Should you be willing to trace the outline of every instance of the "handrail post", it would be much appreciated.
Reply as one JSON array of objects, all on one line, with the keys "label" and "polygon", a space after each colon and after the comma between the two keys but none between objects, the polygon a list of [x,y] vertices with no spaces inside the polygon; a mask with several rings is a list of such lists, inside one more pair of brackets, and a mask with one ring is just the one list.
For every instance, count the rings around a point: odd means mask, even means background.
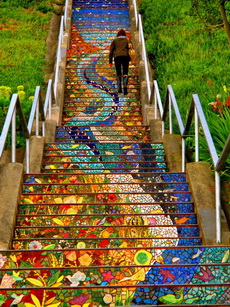
[{"label": "handrail post", "polygon": [[40,135],[39,134],[39,107],[40,101],[39,96],[38,94],[38,99],[36,107],[36,136]]},{"label": "handrail post", "polygon": [[12,137],[11,144],[12,148],[11,153],[11,162],[16,162],[16,108],[14,108],[12,119]]},{"label": "handrail post", "polygon": [[195,121],[195,162],[199,162],[199,122],[197,109],[196,106],[194,111]]},{"label": "handrail post", "polygon": [[154,112],[155,114],[154,113],[155,119],[158,119],[158,110],[157,97],[155,85],[155,81],[154,80],[153,87],[153,96],[154,102],[153,100],[154,106]]},{"label": "handrail post", "polygon": [[48,103],[48,119],[51,119],[52,117],[52,101],[53,93],[52,80],[50,80],[50,93]]},{"label": "handrail post", "polygon": [[64,27],[66,30],[66,23],[67,17],[67,13],[69,2],[68,0],[65,1],[64,16]]},{"label": "handrail post", "polygon": [[147,56],[145,45],[144,35],[143,32],[142,21],[141,14],[139,14],[139,29],[140,39],[142,46],[142,60],[144,60],[145,71],[146,75],[146,79],[148,95],[148,102],[149,104],[151,93],[150,80],[149,73],[149,69],[148,65]]},{"label": "handrail post", "polygon": [[171,135],[173,133],[172,120],[172,106],[170,93],[168,92],[169,107],[169,131]]},{"label": "handrail post", "polygon": [[133,0],[134,11],[135,17],[135,24],[137,30],[138,28],[138,16],[137,7],[136,0]]},{"label": "handrail post", "polygon": [[30,140],[28,137],[26,140],[26,173],[29,173],[30,169]]},{"label": "handrail post", "polygon": [[55,74],[54,79],[54,88],[55,98],[56,100],[57,90],[58,79],[59,71],[59,64],[61,60],[61,45],[63,42],[63,22],[64,17],[62,15],[61,20],[60,31],[59,35],[57,51],[56,60]]},{"label": "handrail post", "polygon": [[220,182],[220,176],[219,172],[215,171],[215,191],[216,209],[216,239],[217,243],[221,243],[221,199]]},{"label": "handrail post", "polygon": [[182,172],[185,172],[186,158],[186,146],[185,139],[182,135]]}]

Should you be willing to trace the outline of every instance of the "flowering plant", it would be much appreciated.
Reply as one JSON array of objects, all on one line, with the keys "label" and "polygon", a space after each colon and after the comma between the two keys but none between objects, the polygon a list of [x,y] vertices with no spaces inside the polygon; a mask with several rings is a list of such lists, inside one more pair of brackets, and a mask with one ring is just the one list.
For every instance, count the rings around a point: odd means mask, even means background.
[{"label": "flowering plant", "polygon": [[224,92],[228,95],[226,97],[222,97],[221,93],[216,95],[216,100],[213,102],[209,103],[209,104],[211,107],[212,111],[213,111],[218,114],[219,113],[225,114],[226,110],[230,110],[230,89],[228,89],[224,84],[223,88]]}]

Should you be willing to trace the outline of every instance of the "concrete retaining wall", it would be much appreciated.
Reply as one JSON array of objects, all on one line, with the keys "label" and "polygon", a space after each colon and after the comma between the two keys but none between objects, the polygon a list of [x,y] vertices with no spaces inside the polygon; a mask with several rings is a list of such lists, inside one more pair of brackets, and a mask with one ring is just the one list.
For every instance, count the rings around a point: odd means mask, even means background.
[{"label": "concrete retaining wall", "polygon": [[13,237],[14,231],[14,227],[16,219],[18,201],[21,193],[21,188],[23,172],[23,164],[19,163],[7,163],[9,164],[4,164],[0,166],[0,196],[1,194],[0,201],[0,249],[5,250],[11,248],[11,242]]}]

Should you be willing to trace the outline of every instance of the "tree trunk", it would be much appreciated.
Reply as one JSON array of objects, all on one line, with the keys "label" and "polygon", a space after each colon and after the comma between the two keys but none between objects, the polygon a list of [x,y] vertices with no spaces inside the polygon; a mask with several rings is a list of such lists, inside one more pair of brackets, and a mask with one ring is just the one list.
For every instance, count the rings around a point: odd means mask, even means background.
[{"label": "tree trunk", "polygon": [[226,12],[224,4],[227,1],[222,1],[218,4],[220,12],[224,25],[224,28],[228,39],[229,45],[230,43],[230,26],[228,21]]}]

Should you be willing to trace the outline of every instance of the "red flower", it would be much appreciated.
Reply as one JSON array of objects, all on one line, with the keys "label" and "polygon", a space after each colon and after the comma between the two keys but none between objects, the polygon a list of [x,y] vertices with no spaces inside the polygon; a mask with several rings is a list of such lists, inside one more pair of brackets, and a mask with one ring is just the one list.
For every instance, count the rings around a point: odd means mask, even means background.
[{"label": "red flower", "polygon": [[110,227],[108,227],[107,230],[109,233],[113,233],[114,232],[114,228]]},{"label": "red flower", "polygon": [[97,236],[93,234],[90,234],[86,237],[89,238],[97,238]]},{"label": "red flower", "polygon": [[106,239],[102,240],[98,245],[102,248],[105,248],[109,243],[110,242]]},{"label": "red flower", "polygon": [[108,201],[111,202],[115,202],[117,199],[116,195],[112,194],[109,194],[108,197]]},{"label": "red flower", "polygon": [[86,234],[86,230],[82,229],[80,229],[79,234],[81,236],[85,236]]},{"label": "red flower", "polygon": [[107,220],[110,224],[114,219],[113,217],[108,217]]},{"label": "red flower", "polygon": [[226,104],[225,102],[226,106],[230,108],[230,96],[228,96],[226,100]]}]

